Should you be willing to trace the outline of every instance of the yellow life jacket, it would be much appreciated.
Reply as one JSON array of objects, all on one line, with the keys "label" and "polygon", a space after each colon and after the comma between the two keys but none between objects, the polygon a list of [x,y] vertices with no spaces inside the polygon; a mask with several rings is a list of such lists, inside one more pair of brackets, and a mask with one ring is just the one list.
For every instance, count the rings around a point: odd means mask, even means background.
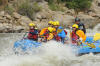
[{"label": "yellow life jacket", "polygon": [[48,28],[43,28],[40,32],[39,36],[40,34],[40,36],[43,35]]},{"label": "yellow life jacket", "polygon": [[47,39],[48,40],[54,39],[52,38],[54,37],[52,33],[49,33],[49,35]]},{"label": "yellow life jacket", "polygon": [[100,40],[100,33],[96,33],[94,36],[94,38],[93,38],[95,41]]},{"label": "yellow life jacket", "polygon": [[83,43],[86,39],[86,36],[84,32],[82,30],[78,30],[77,32],[76,30],[76,34],[80,37],[78,38],[82,38]]}]

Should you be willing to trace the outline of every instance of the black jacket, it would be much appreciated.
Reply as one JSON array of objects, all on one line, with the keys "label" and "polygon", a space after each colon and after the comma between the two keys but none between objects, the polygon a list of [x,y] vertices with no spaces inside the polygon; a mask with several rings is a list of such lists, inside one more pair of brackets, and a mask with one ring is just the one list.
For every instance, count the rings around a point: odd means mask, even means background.
[{"label": "black jacket", "polygon": [[85,33],[86,33],[86,29],[84,24],[83,23],[79,23],[78,25],[80,30],[81,30]]}]

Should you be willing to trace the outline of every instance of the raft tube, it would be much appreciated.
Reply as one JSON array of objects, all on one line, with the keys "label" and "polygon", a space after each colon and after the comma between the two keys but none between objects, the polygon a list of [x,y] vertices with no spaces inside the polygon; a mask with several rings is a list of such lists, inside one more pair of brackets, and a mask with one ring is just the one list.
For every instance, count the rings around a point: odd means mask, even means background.
[{"label": "raft tube", "polygon": [[100,53],[100,43],[94,43],[94,44],[96,48],[92,48],[85,44],[82,44],[82,46],[79,46],[78,49],[78,53],[79,55],[82,54],[95,53]]},{"label": "raft tube", "polygon": [[41,44],[41,43],[31,40],[27,39],[23,39],[23,40],[16,41],[14,44],[14,47],[13,48],[15,52],[19,52],[19,50],[22,52],[30,51],[34,48],[36,48],[42,45]]},{"label": "raft tube", "polygon": [[100,40],[96,40],[95,42],[93,37],[87,37],[85,42],[92,43],[100,43]]}]

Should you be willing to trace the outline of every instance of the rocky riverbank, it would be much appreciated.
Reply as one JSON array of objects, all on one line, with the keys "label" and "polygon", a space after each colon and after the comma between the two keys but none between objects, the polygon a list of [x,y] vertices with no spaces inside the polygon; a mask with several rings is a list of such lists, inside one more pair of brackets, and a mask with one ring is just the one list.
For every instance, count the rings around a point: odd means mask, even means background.
[{"label": "rocky riverbank", "polygon": [[[36,24],[38,25],[36,26],[40,29],[45,28],[43,27],[47,27],[47,22],[50,20],[57,20],[61,22],[59,23],[65,27],[67,27],[67,25],[72,25],[74,21],[76,15],[77,16],[78,16],[84,24],[85,24],[86,28],[94,28],[99,22],[100,24],[100,0],[97,0],[93,1],[91,8],[90,7],[89,11],[85,12],[79,12],[77,15],[73,9],[64,8],[65,10],[64,12],[60,11],[53,11],[49,9],[48,3],[44,1],[39,3],[39,4],[42,8],[43,9],[39,12],[35,14],[34,20],[33,22]],[[31,22],[32,22],[32,20],[27,17],[28,16],[23,16],[17,13],[18,12],[14,12],[12,13],[14,14],[10,15],[4,11],[0,11],[0,33],[9,33],[14,32],[15,34],[15,32],[19,33],[22,32],[26,32],[28,29],[28,23]]]}]

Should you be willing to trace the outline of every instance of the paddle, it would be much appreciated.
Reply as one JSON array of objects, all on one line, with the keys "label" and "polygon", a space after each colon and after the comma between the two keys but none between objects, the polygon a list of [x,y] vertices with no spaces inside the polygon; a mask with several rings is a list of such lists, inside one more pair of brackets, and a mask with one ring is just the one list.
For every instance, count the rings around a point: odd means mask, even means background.
[{"label": "paddle", "polygon": [[25,33],[22,38],[23,39],[25,39],[25,36],[28,35],[26,34],[30,32],[25,32]]},{"label": "paddle", "polygon": [[82,42],[92,48],[96,48],[96,46],[92,43],[90,43],[86,42],[88,43]]}]

